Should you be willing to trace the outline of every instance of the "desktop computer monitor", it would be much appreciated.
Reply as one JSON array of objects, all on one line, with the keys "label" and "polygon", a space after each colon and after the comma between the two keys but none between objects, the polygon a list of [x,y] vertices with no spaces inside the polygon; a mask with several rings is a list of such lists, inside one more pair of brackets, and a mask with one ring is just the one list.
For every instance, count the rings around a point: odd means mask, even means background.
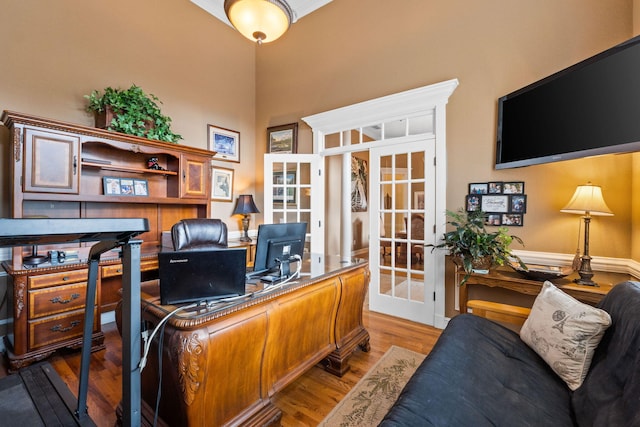
[{"label": "desktop computer monitor", "polygon": [[294,255],[298,255],[302,259],[307,230],[307,222],[299,222],[296,223],[261,224],[258,229],[258,233],[254,266],[254,274],[264,273],[279,270],[282,262],[286,263],[288,268],[288,263]]}]

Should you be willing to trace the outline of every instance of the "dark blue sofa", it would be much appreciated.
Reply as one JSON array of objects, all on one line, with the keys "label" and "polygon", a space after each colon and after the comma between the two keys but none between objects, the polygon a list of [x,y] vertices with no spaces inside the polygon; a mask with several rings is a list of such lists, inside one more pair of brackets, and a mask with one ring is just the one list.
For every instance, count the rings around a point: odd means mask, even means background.
[{"label": "dark blue sofa", "polygon": [[518,334],[489,320],[469,314],[462,314],[452,319],[431,352],[412,377],[380,425],[385,426],[554,426],[640,426],[640,282],[624,282],[614,287],[598,306],[611,314],[612,325],[606,332],[595,353],[590,370],[582,386],[573,393],[566,385],[533,350],[520,340]]}]

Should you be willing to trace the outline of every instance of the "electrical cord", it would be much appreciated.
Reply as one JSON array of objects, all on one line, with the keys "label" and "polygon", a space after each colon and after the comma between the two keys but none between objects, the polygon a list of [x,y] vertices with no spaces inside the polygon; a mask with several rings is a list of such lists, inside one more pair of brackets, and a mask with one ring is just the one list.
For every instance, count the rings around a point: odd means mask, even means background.
[{"label": "electrical cord", "polygon": [[192,308],[196,307],[200,304],[195,303],[186,306],[182,306],[177,308],[168,314],[157,324],[152,333],[151,336],[148,336],[148,330],[142,331],[142,337],[145,343],[144,348],[143,356],[141,359],[139,364],[140,372],[141,374],[146,364],[146,362],[151,344],[155,335],[164,323],[169,320],[169,318],[181,311]]},{"label": "electrical cord", "polygon": [[296,259],[298,262],[296,271],[286,279],[280,282],[266,286],[260,293],[265,293],[280,288],[294,279],[300,277],[302,266],[301,257],[298,255],[293,255],[292,258]]}]

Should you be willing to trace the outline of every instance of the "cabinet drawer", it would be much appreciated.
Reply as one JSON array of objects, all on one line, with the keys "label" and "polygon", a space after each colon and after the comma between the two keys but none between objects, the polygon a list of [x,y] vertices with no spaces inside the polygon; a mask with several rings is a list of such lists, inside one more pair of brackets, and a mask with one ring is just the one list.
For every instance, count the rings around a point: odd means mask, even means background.
[{"label": "cabinet drawer", "polygon": [[[106,278],[120,276],[123,274],[123,268],[122,264],[115,264],[101,267],[101,277]],[[158,269],[158,263],[157,259],[153,259],[149,260],[142,260],[140,263],[140,272],[154,270]]]},{"label": "cabinet drawer", "polygon": [[88,278],[88,269],[83,269],[79,270],[66,271],[62,272],[32,276],[28,278],[28,283],[29,289],[33,289],[82,282],[87,282]]},{"label": "cabinet drawer", "polygon": [[86,298],[86,282],[63,286],[59,286],[35,291],[29,291],[29,318],[32,319],[45,316],[75,310],[84,307]]},{"label": "cabinet drawer", "polygon": [[[59,316],[53,316],[34,321],[29,321],[29,351],[48,345],[54,344],[59,342],[81,337],[83,333],[84,310],[78,310],[74,312]],[[94,310],[94,318],[93,331],[96,332],[99,319],[96,310]]]}]

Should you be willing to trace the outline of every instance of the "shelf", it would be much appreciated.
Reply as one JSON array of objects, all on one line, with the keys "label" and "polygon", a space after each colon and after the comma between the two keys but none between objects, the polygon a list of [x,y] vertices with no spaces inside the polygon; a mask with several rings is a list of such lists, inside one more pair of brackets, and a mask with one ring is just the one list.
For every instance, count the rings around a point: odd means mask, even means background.
[{"label": "shelf", "polygon": [[174,171],[164,170],[157,170],[144,168],[132,167],[116,165],[97,163],[86,162],[82,162],[82,167],[91,167],[105,170],[127,172],[131,173],[146,174],[153,174],[175,176],[179,173]]},{"label": "shelf", "polygon": [[207,199],[192,199],[173,197],[159,197],[137,196],[118,196],[65,194],[57,194],[53,198],[51,194],[43,193],[23,193],[23,200],[67,202],[89,202],[112,203],[140,203],[166,205],[207,205]]}]

